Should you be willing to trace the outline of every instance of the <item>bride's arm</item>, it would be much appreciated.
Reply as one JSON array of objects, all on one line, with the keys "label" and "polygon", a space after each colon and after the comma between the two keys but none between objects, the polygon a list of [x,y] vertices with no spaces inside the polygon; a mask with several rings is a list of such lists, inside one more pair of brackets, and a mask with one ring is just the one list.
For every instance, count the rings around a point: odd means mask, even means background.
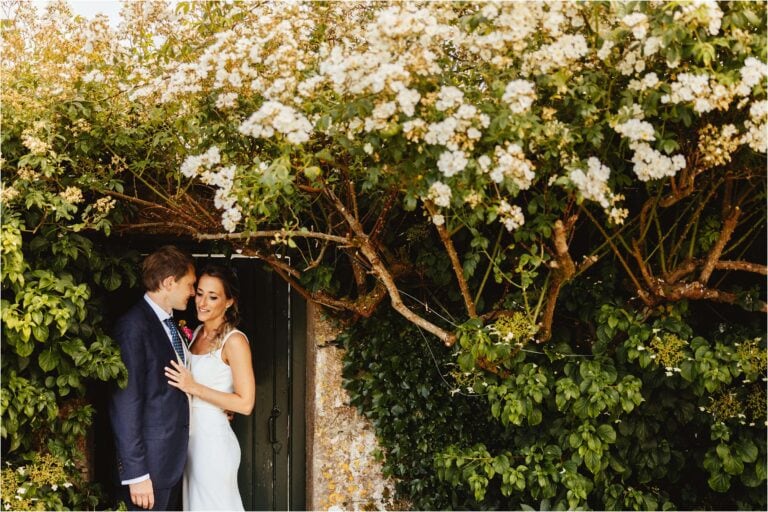
[{"label": "bride's arm", "polygon": [[239,333],[235,333],[230,336],[222,351],[222,357],[230,366],[233,376],[233,393],[227,393],[215,390],[196,382],[193,378],[189,370],[175,361],[170,361],[173,368],[165,367],[165,373],[169,380],[169,384],[200,399],[226,410],[248,415],[252,412],[255,401],[255,381],[252,364],[250,347],[245,337]]}]

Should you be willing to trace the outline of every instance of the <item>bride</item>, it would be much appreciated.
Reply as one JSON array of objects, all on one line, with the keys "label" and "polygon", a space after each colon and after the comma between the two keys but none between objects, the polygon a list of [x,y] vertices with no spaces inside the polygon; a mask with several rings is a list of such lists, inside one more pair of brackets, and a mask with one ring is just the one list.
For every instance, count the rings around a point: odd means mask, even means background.
[{"label": "bride", "polygon": [[254,407],[255,397],[255,382],[249,345],[246,336],[234,327],[238,321],[238,291],[236,281],[231,271],[222,266],[210,265],[201,272],[198,282],[195,299],[198,318],[202,323],[194,332],[190,348],[191,355],[188,369],[174,361],[165,369],[169,384],[191,395],[190,434],[187,463],[184,474],[184,489],[183,494],[184,510],[244,510],[237,482],[237,474],[241,456],[240,448],[225,411],[249,415]]}]

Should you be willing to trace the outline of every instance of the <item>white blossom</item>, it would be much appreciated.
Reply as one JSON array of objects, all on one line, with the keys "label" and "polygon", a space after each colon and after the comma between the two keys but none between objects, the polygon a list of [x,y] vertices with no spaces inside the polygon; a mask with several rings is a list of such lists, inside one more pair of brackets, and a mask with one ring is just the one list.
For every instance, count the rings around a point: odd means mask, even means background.
[{"label": "white blossom", "polygon": [[532,82],[525,80],[513,80],[507,84],[502,100],[508,104],[512,113],[523,113],[530,109],[531,105],[536,98],[535,87]]},{"label": "white blossom", "polygon": [[414,89],[402,88],[397,95],[397,100],[401,110],[408,116],[413,116],[415,112],[415,108],[421,97],[420,93]]},{"label": "white blossom", "polygon": [[744,123],[745,130],[742,141],[755,151],[762,153],[766,153],[768,149],[768,133],[767,129],[768,117],[768,101],[763,100],[753,103],[750,109],[750,119]]},{"label": "white blossom", "polygon": [[630,119],[622,123],[614,126],[615,131],[626,137],[632,141],[651,141],[655,139],[653,126],[648,122],[636,119]]},{"label": "white blossom", "polygon": [[524,56],[524,63],[522,71],[526,74],[548,74],[553,70],[576,65],[576,63],[588,53],[589,48],[586,40],[582,34],[564,34],[552,43],[543,45],[536,51],[529,53]]},{"label": "white blossom", "polygon": [[439,181],[435,181],[430,187],[428,194],[428,198],[438,206],[441,207],[449,207],[452,195],[452,191],[449,186]]},{"label": "white blossom", "polygon": [[662,37],[651,36],[646,39],[645,40],[643,48],[643,54],[646,58],[656,54],[660,50],[662,46]]},{"label": "white blossom", "polygon": [[765,86],[765,80],[768,75],[768,65],[754,57],[748,57],[744,62],[744,64],[740,71],[741,77],[741,81],[736,90],[737,94],[741,96],[748,96],[751,92],[753,87],[761,83],[762,82]]},{"label": "white blossom", "polygon": [[720,30],[723,14],[716,0],[691,0],[693,1],[681,5],[681,11],[677,12],[674,17],[676,20],[687,21],[695,21],[697,24],[701,21],[706,24],[709,34],[714,36],[718,34]]},{"label": "white blossom", "polygon": [[642,13],[636,12],[623,17],[621,21],[630,28],[635,38],[639,40],[643,39],[646,36],[648,27],[648,20],[646,15]]},{"label": "white blossom", "polygon": [[587,162],[587,168],[586,172],[579,168],[574,169],[570,172],[569,177],[571,181],[576,187],[585,199],[597,202],[604,208],[610,207],[610,198],[612,194],[608,186],[607,182],[610,175],[610,169],[604,165],[596,157],[590,157]]},{"label": "white blossom", "polygon": [[438,168],[445,177],[450,177],[464,170],[468,162],[466,155],[463,151],[458,150],[456,151],[445,151],[440,156],[437,163]]},{"label": "white blossom", "polygon": [[678,171],[684,169],[686,164],[685,159],[682,155],[676,155],[671,158],[660,153],[644,142],[631,142],[630,147],[634,152],[632,159],[634,165],[633,170],[641,181],[646,181],[674,176]]},{"label": "white blossom", "polygon": [[490,176],[493,181],[500,184],[504,179],[508,179],[514,183],[520,190],[527,190],[535,177],[534,166],[525,156],[522,149],[518,144],[510,143],[506,147],[496,146],[494,151],[495,165],[490,171]]},{"label": "white blossom", "polygon": [[231,93],[223,93],[219,94],[215,103],[217,108],[221,109],[225,109],[235,107],[237,102],[238,94],[230,92]]},{"label": "white blossom", "polygon": [[239,133],[259,138],[271,138],[276,131],[286,135],[286,139],[293,144],[300,144],[309,140],[312,129],[312,125],[304,115],[294,109],[279,102],[267,101],[261,107],[239,126]]},{"label": "white blossom", "polygon": [[82,77],[82,82],[89,83],[93,82],[98,83],[102,83],[105,81],[105,77],[103,73],[98,69],[94,69]]},{"label": "white blossom", "polygon": [[222,215],[222,225],[226,231],[230,232],[234,232],[236,228],[237,224],[242,218],[242,214],[239,208],[235,207],[226,210]]},{"label": "white blossom", "polygon": [[699,113],[705,113],[714,110],[727,110],[736,92],[736,87],[732,85],[726,86],[712,79],[706,74],[679,73],[676,81],[670,84],[671,92],[661,98],[661,103],[693,103],[693,109]]},{"label": "white blossom", "polygon": [[463,102],[464,94],[461,90],[453,86],[443,86],[438,93],[438,98],[435,104],[435,108],[441,111],[447,110],[461,104]]},{"label": "white blossom", "polygon": [[610,39],[606,39],[597,53],[597,57],[601,60],[605,61],[611,54],[611,50],[614,46],[614,42]]},{"label": "white blossom", "polygon": [[501,200],[498,209],[499,218],[504,225],[507,231],[511,232],[520,227],[526,222],[521,208],[517,205],[510,205],[506,200]]}]

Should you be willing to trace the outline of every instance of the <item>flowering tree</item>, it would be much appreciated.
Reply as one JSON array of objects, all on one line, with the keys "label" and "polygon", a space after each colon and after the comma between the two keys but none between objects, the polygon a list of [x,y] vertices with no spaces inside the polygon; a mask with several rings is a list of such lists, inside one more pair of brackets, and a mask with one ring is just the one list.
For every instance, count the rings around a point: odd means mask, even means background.
[{"label": "flowering tree", "polygon": [[[587,286],[597,262],[620,270],[626,316],[639,323],[653,321],[692,301],[765,312],[765,267],[766,40],[765,5],[745,2],[541,3],[182,3],[174,11],[159,2],[126,3],[122,25],[115,31],[104,21],[73,20],[61,5],[38,19],[21,4],[5,37],[9,81],[4,88],[3,205],[11,211],[45,205],[52,213],[40,222],[67,223],[70,230],[99,229],[181,235],[200,240],[227,240],[237,250],[260,257],[306,297],[348,317],[369,317],[385,299],[407,320],[458,349],[459,363],[482,382],[507,377],[517,354],[527,343],[562,342],[555,334],[559,298],[566,287]],[[624,398],[639,403],[639,382],[630,382]],[[619,319],[609,314],[604,320],[615,332]],[[535,403],[523,416],[536,424]],[[4,227],[18,221],[15,214],[4,214]],[[666,373],[681,370],[673,361]]]},{"label": "flowering tree", "polygon": [[[598,258],[612,255],[624,269],[634,292],[647,307],[684,298],[741,304],[750,309],[766,309],[757,297],[712,284],[714,271],[765,272],[765,265],[740,258],[739,250],[760,225],[765,144],[764,43],[756,6],[743,5],[725,13],[716,4],[662,5],[391,5],[276,5],[264,4],[183,6],[186,39],[170,35],[158,51],[140,51],[118,68],[106,58],[89,60],[82,86],[103,82],[124,91],[123,99],[155,107],[158,119],[153,140],[166,173],[175,174],[163,191],[137,164],[117,155],[152,193],[141,197],[148,222],[130,227],[187,233],[201,239],[226,237],[261,257],[312,299],[331,307],[366,316],[385,295],[403,315],[451,344],[455,335],[404,305],[397,282],[423,273],[401,242],[387,240],[402,223],[439,239],[470,319],[502,310],[499,300],[519,290],[522,310],[538,331],[538,340],[548,340],[559,289]],[[106,165],[97,170],[101,183],[113,183],[122,169]],[[275,258],[275,245],[289,246],[296,255],[289,266]],[[603,240],[579,246],[580,232],[602,231]],[[490,275],[503,286],[501,291],[487,284]],[[717,206],[718,214],[692,205]]]}]

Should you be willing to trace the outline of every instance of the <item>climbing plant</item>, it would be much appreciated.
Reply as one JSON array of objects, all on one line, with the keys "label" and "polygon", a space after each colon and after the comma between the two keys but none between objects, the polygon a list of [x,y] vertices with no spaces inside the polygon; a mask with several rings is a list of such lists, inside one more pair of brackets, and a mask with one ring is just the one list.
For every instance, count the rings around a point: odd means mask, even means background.
[{"label": "climbing plant", "polygon": [[[34,353],[63,336],[98,286],[111,286],[108,279],[77,271],[89,233],[151,233],[230,242],[235,250],[260,257],[301,294],[351,322],[372,316],[383,304],[454,351],[456,388],[481,394],[505,435],[503,444],[454,442],[437,455],[436,475],[455,489],[469,489],[474,500],[534,506],[646,508],[735,496],[764,481],[764,426],[737,405],[760,403],[765,386],[754,371],[765,356],[765,336],[749,326],[764,322],[766,307],[766,6],[762,2],[429,2],[425,3],[127,2],[120,25],[72,16],[65,4],[54,2],[39,16],[30,2],[10,2],[3,29],[4,60],[2,153],[3,257],[4,322],[18,330],[3,348],[66,372],[67,352]],[[72,301],[73,315],[26,317],[27,301],[36,305]],[[670,427],[678,437],[633,453],[663,427],[652,415],[673,410]],[[682,470],[702,471],[708,486],[667,486],[683,455]]]},{"label": "climbing plant", "polygon": [[[74,163],[78,157],[95,161],[103,149],[103,142],[73,141],[73,135],[87,123],[88,109],[75,102],[57,103],[45,95],[26,95],[38,80],[51,84],[61,56],[73,48],[69,45],[48,47],[37,35],[38,65],[10,76],[4,73],[3,85],[2,174],[0,265],[2,276],[2,393],[0,400],[2,451],[2,508],[9,510],[91,510],[99,504],[102,496],[87,478],[94,461],[89,461],[88,434],[96,412],[87,395],[92,386],[124,385],[127,377],[117,346],[108,336],[103,320],[107,307],[103,300],[108,293],[135,283],[137,255],[121,250],[117,242],[104,243],[104,236],[110,234],[113,222],[121,223],[123,218],[113,199],[92,193],[83,184],[90,178]],[[16,33],[6,25],[2,36],[6,47],[16,45],[24,34]],[[46,142],[30,134],[32,124],[45,132]]]},{"label": "climbing plant", "polygon": [[[600,510],[733,509],[757,510],[766,507],[765,386],[766,356],[762,323],[733,324],[703,321],[684,303],[648,318],[616,305],[620,300],[605,301],[613,288],[609,269],[597,288],[593,280],[564,292],[567,321],[557,321],[558,333],[545,350],[515,342],[531,328],[518,319],[502,319],[479,341],[474,329],[461,336],[459,348],[450,352],[389,312],[383,311],[345,334],[345,385],[353,404],[372,421],[382,445],[385,474],[396,479],[398,496],[415,509],[486,508],[513,510],[560,510],[584,508]],[[507,336],[512,343],[499,342]]]}]

